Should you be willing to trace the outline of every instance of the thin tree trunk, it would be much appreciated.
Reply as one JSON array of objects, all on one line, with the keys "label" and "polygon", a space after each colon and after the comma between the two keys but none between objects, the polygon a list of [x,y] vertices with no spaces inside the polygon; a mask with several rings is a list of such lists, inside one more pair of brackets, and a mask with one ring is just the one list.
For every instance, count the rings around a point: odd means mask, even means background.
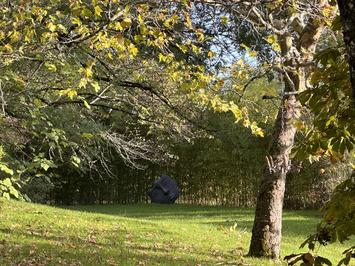
[{"label": "thin tree trunk", "polygon": [[[282,213],[286,180],[286,176],[290,165],[290,153],[293,146],[296,129],[294,125],[294,121],[299,118],[300,105],[296,98],[296,93],[305,90],[309,71],[307,67],[298,64],[296,58],[305,65],[312,62],[316,46],[324,27],[324,21],[312,18],[307,23],[299,34],[298,38],[289,33],[279,36],[282,58],[287,59],[284,63],[285,69],[283,73],[285,84],[284,95],[282,100],[280,109],[275,123],[274,130],[267,158],[267,165],[264,170],[258,197],[250,247],[249,252],[249,256],[266,257],[274,259],[279,259],[280,255],[281,233],[282,225]],[[320,0],[318,4],[321,7],[327,4],[327,0]]]},{"label": "thin tree trunk", "polygon": [[298,114],[299,104],[294,95],[289,95],[284,97],[281,107],[278,114],[267,160],[267,166],[265,167],[258,196],[252,236],[249,253],[250,256],[263,257],[268,257],[274,259],[278,259],[280,254],[281,230],[282,224],[282,212],[286,178],[289,167],[289,157],[293,144],[296,130],[293,124],[293,120]]},{"label": "thin tree trunk", "polygon": [[350,76],[352,87],[353,99],[353,103],[355,106],[355,0],[337,0],[340,12],[342,22],[343,26],[343,31],[344,41],[346,46],[349,59]]},{"label": "thin tree trunk", "polygon": [[[284,93],[274,127],[274,130],[266,159],[267,163],[264,169],[257,200],[257,202],[251,241],[249,251],[249,256],[260,257],[265,257],[279,260],[280,252],[282,221],[282,215],[286,178],[290,165],[290,153],[293,146],[296,129],[293,122],[299,117],[300,105],[296,98],[296,91],[302,91],[305,87],[305,69],[299,66],[298,73],[283,71],[284,82],[285,86]],[[280,44],[283,56],[293,58],[288,55],[291,50],[292,41],[290,41],[291,35],[285,34],[282,39]],[[292,66],[292,60],[285,61],[285,66]]]}]

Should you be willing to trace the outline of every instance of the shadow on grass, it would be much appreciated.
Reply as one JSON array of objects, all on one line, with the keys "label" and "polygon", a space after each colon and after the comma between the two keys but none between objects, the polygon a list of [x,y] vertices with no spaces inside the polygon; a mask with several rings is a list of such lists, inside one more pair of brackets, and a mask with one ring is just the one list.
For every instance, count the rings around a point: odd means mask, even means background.
[{"label": "shadow on grass", "polygon": [[[185,220],[193,223],[211,225],[218,227],[231,227],[236,223],[238,228],[251,232],[254,216],[254,209],[248,208],[238,208],[219,206],[203,206],[176,204],[174,205],[148,204],[137,204],[135,205],[98,205],[61,207],[67,209],[91,213],[103,214],[121,217],[141,219],[148,219],[152,221],[177,220]],[[315,227],[321,217],[319,212],[315,210],[311,210],[291,211],[285,210],[283,217],[283,230],[286,236],[292,236],[307,235],[314,232]]]},{"label": "shadow on grass", "polygon": [[[162,204],[155,204],[135,204],[123,205],[119,204],[97,205],[66,206],[57,206],[64,209],[66,209],[94,213],[98,213],[122,216],[127,217],[152,217],[183,216],[189,219],[194,216],[198,215],[207,217],[214,216],[220,216],[243,215],[254,216],[254,209],[252,208],[229,207],[221,206],[204,206],[194,205],[176,204],[172,205]],[[306,218],[309,217],[311,218],[319,215],[316,210],[302,210],[298,211],[284,210],[284,217],[293,216],[301,216]]]},{"label": "shadow on grass", "polygon": [[[36,235],[20,230],[10,230],[13,236],[21,236],[24,241],[20,243],[5,240],[0,242],[0,265],[215,265],[222,262],[217,260],[212,256],[199,250],[193,249],[187,251],[186,247],[178,244],[174,245],[171,244],[167,245],[151,243],[125,243],[122,241],[115,243],[91,243],[79,237],[73,237],[63,238],[54,236]],[[234,255],[225,253],[222,260],[228,261],[235,259]],[[203,260],[195,259],[195,255],[206,256],[210,258]]]},{"label": "shadow on grass", "polygon": [[[314,220],[314,219],[298,221],[293,220],[289,220],[287,219],[283,219],[283,223],[282,230],[284,237],[292,237],[307,236],[315,232],[316,226],[318,224],[318,220]],[[248,221],[238,220],[233,221],[217,222],[206,222],[202,224],[212,225],[220,228],[224,228],[228,229],[236,225],[236,229],[242,231],[251,232],[253,224],[252,220]]]},{"label": "shadow on grass", "polygon": [[8,243],[5,245],[0,245],[0,263],[5,266],[8,265],[196,265],[196,263],[201,263],[204,265],[215,265],[214,261],[198,261],[190,256],[190,258],[177,256],[172,256],[168,251],[162,250],[137,249],[131,250],[122,248],[118,250],[98,248],[97,246],[89,247],[83,246],[79,248],[73,248],[63,245],[62,247],[51,243],[34,243],[28,244],[22,244]]},{"label": "shadow on grass", "polygon": [[61,208],[92,213],[96,213],[120,216],[122,217],[141,218],[152,218],[159,219],[176,218],[180,219],[182,218],[191,219],[204,217],[208,218],[225,216],[226,217],[240,215],[240,216],[253,215],[254,209],[242,208],[221,207],[209,206],[183,205],[181,204],[170,205],[160,204],[138,204],[136,205],[99,205],[77,206],[61,206]]}]

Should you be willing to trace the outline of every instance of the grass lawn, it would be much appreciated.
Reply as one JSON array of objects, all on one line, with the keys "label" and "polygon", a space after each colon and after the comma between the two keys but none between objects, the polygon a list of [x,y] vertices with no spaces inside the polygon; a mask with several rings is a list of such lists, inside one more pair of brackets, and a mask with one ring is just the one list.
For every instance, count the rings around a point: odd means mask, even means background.
[{"label": "grass lawn", "polygon": [[[94,206],[79,206],[67,208],[52,207],[21,202],[2,200],[0,204],[0,265],[237,265],[242,262],[252,265],[276,265],[271,261],[246,258],[241,258],[239,254],[247,252],[253,218],[253,209],[218,207],[207,207],[183,205],[116,205]],[[282,251],[283,255],[298,252],[298,246],[315,227],[319,218],[316,211],[286,211],[284,215]],[[339,260],[342,251],[352,243],[346,243],[345,247],[338,244],[320,248],[319,253],[329,258],[335,263]]]}]

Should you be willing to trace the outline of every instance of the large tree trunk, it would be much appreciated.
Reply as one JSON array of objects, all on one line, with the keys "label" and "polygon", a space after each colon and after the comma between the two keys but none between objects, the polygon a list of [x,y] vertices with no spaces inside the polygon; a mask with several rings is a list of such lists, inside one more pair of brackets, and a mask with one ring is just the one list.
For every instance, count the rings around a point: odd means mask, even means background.
[{"label": "large tree trunk", "polygon": [[353,103],[355,106],[355,0],[337,0],[338,4],[341,18],[343,26],[343,31],[344,41],[346,46],[349,59],[350,75],[351,82],[352,86],[353,99]]},{"label": "large tree trunk", "polygon": [[249,252],[249,256],[266,257],[274,259],[278,259],[280,255],[281,232],[282,222],[282,213],[285,187],[286,177],[290,164],[289,156],[292,148],[296,131],[294,124],[294,119],[298,116],[299,104],[295,95],[286,95],[283,99],[276,122],[267,160],[267,166],[265,167],[258,196],[251,242]]}]

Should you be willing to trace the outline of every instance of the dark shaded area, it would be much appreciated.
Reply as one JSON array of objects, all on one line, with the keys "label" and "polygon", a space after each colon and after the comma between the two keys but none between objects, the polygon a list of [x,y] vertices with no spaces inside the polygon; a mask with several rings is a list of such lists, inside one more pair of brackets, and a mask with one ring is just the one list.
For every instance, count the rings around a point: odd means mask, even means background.
[{"label": "dark shaded area", "polygon": [[337,0],[339,8],[341,19],[343,26],[343,30],[344,42],[346,46],[348,55],[349,65],[350,78],[352,87],[353,99],[353,104],[355,107],[355,50],[355,18],[354,14],[355,10],[355,1],[353,0],[348,1],[342,0]]}]

